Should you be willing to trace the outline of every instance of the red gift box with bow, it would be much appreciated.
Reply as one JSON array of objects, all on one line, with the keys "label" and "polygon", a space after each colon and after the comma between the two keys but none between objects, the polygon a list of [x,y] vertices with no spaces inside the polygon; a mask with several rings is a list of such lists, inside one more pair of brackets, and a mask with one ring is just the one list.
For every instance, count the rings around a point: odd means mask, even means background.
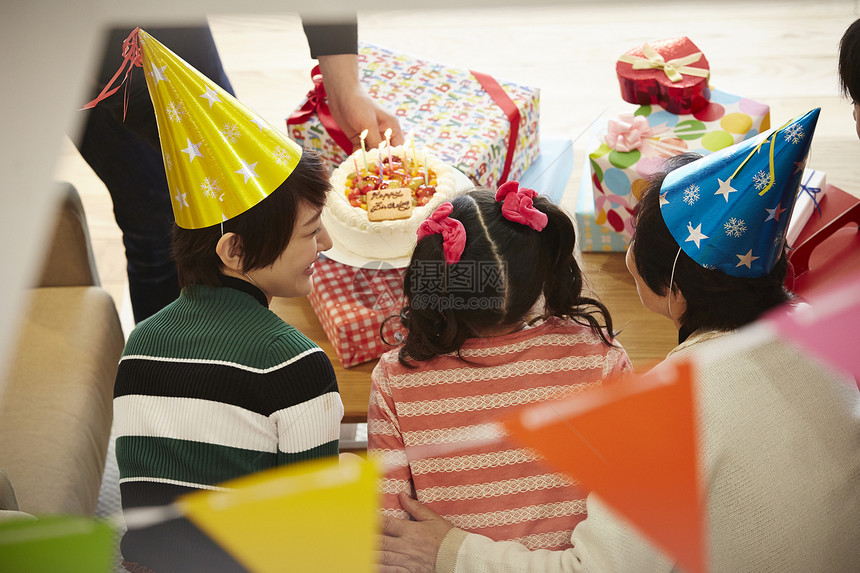
[{"label": "red gift box with bow", "polygon": [[785,282],[786,288],[802,296],[844,278],[860,266],[860,199],[832,185],[827,185],[826,193],[819,203],[817,215],[814,215],[800,233],[788,255],[789,268]]},{"label": "red gift box with bow", "polygon": [[628,102],[641,105],[659,105],[671,113],[682,115],[696,113],[708,105],[709,98],[708,79],[710,74],[708,60],[693,42],[686,37],[648,42],[627,52],[617,60],[616,69],[623,99]]}]

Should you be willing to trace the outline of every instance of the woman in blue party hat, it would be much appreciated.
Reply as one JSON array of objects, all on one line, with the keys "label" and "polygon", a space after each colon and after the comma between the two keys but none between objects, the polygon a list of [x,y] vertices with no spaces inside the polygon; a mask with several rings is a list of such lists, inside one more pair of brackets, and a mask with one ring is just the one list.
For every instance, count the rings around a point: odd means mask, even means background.
[{"label": "woman in blue party hat", "polygon": [[634,277],[641,300],[651,310],[668,317],[678,326],[680,343],[694,332],[726,332],[752,322],[765,312],[787,301],[789,296],[783,285],[786,273],[785,237],[819,112],[818,108],[780,128],[701,159],[695,154],[685,154],[668,160],[666,175],[653,180],[641,202],[636,224],[636,234],[627,255],[627,266]]},{"label": "woman in blue party hat", "polygon": [[[782,285],[786,272],[785,233],[819,112],[817,108],[780,128],[706,157],[689,154],[672,159],[644,192],[627,261],[643,303],[653,311],[670,317],[678,327],[680,342],[665,362],[691,358],[696,366],[701,455],[709,571],[803,572],[860,570],[860,533],[856,523],[860,502],[860,398],[855,385],[778,339],[756,336],[755,331],[729,334],[791,298]],[[672,559],[592,493],[587,500],[588,517],[576,527],[571,537],[573,548],[563,551],[529,551],[519,542],[500,542],[458,529],[417,501],[400,497],[414,521],[384,518],[381,561],[383,573],[407,570],[466,573],[501,571],[670,573],[679,569]],[[655,448],[672,448],[672,444],[654,444]]]}]

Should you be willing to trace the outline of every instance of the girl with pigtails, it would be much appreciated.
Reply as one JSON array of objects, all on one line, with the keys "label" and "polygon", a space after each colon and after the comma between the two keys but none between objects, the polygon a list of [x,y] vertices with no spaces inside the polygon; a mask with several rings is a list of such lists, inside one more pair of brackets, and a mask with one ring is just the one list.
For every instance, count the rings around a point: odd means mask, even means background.
[{"label": "girl with pigtails", "polygon": [[399,317],[407,333],[402,346],[383,355],[373,373],[368,422],[369,453],[383,462],[382,514],[408,519],[397,495],[405,493],[422,502],[460,528],[499,540],[515,540],[532,549],[564,549],[570,547],[571,530],[585,517],[585,491],[570,479],[554,472],[528,450],[521,449],[493,430],[495,422],[518,406],[557,399],[582,392],[632,368],[626,353],[612,338],[612,321],[604,304],[582,295],[583,277],[574,255],[575,233],[570,217],[548,200],[512,181],[501,186],[495,196],[489,190],[476,190],[441,205],[419,228],[417,245],[404,277],[405,304]]}]

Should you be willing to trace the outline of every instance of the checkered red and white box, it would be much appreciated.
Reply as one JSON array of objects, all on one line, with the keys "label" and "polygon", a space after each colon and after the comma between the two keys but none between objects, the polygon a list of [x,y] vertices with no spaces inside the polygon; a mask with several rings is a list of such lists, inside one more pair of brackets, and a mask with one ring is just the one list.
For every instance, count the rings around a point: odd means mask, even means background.
[{"label": "checkered red and white box", "polygon": [[[308,299],[337,355],[343,367],[348,368],[377,358],[393,346],[383,342],[380,329],[387,318],[398,313],[402,305],[402,269],[384,268],[358,268],[342,264],[322,256],[316,265],[312,280],[313,287]],[[395,318],[386,323],[384,332],[387,341],[393,343],[401,329],[399,321]]]}]

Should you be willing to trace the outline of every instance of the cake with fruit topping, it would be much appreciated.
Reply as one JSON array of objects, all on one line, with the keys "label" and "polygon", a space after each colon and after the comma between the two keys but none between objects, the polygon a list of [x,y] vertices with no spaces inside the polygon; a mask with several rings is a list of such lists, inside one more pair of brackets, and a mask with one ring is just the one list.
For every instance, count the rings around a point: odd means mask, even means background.
[{"label": "cake with fruit topping", "polygon": [[[322,215],[325,226],[339,247],[363,258],[386,260],[409,256],[416,243],[418,225],[439,205],[457,195],[454,170],[435,156],[403,146],[387,149],[358,150],[334,171],[331,178],[332,189]],[[411,216],[371,222],[368,211],[368,194],[373,195],[380,189],[410,189],[412,207]]]}]

